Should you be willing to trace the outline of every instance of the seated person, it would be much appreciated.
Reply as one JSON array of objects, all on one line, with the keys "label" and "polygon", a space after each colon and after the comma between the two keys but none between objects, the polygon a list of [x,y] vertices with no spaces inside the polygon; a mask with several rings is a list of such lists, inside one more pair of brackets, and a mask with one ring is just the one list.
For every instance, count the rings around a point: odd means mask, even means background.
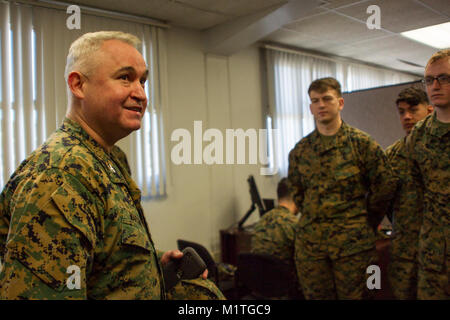
[{"label": "seated person", "polygon": [[251,253],[266,254],[278,257],[288,263],[293,265],[294,249],[294,241],[295,231],[298,220],[296,216],[298,209],[289,192],[287,177],[280,180],[277,188],[278,206],[265,214],[258,222],[255,227],[251,243]]}]

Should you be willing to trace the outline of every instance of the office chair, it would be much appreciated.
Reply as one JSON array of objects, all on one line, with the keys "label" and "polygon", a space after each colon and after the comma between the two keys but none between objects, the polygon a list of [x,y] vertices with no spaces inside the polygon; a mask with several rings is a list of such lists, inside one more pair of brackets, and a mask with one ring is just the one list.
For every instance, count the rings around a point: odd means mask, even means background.
[{"label": "office chair", "polygon": [[224,294],[228,299],[233,299],[235,296],[235,283],[234,279],[230,280],[220,280],[218,268],[218,265],[213,258],[209,252],[205,247],[200,244],[194,242],[178,239],[177,244],[178,248],[180,251],[187,247],[192,247],[199,255],[204,261],[207,267],[208,271],[208,279],[214,282],[217,286]]},{"label": "office chair", "polygon": [[237,272],[237,282],[242,285],[252,293],[246,296],[242,299],[293,299],[304,299],[303,295],[298,289],[298,283],[296,273],[294,268],[278,258],[268,255],[252,253],[239,253],[238,257]]},{"label": "office chair", "polygon": [[192,247],[204,261],[207,267],[208,271],[208,278],[213,281],[217,284],[218,282],[218,275],[217,266],[213,258],[207,249],[203,246],[197,243],[179,239],[178,238],[177,243],[178,248],[181,252],[184,248],[188,247]]}]

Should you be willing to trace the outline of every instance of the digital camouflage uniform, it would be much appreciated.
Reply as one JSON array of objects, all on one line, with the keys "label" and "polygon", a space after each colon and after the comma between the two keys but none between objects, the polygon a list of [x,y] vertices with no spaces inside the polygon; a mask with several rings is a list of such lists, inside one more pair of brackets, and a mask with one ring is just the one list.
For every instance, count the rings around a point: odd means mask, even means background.
[{"label": "digital camouflage uniform", "polygon": [[398,140],[392,145],[387,148],[385,153],[396,175],[399,179],[398,189],[396,195],[393,206],[393,231],[390,250],[389,279],[394,296],[398,299],[416,299],[417,295],[417,252],[419,233],[421,224],[422,214],[420,194],[412,186],[412,179],[408,164],[408,158],[405,147],[406,137]]},{"label": "digital camouflage uniform", "polygon": [[[162,252],[156,251],[143,214],[140,191],[132,179],[126,156],[117,146],[109,154],[75,122],[65,118],[63,125],[39,148],[22,163],[8,182],[0,196],[0,258],[4,264],[0,276],[0,299],[165,299],[165,295],[160,262]],[[75,273],[67,273],[69,266],[76,266],[80,268],[81,289],[69,289],[66,281]],[[182,288],[189,288],[188,294],[198,287],[203,288],[194,297],[200,297],[205,287],[214,287],[205,280],[195,279],[192,284],[178,286],[177,291],[182,293]],[[203,297],[209,298],[210,294]]]},{"label": "digital camouflage uniform", "polygon": [[167,294],[167,298],[170,300],[227,300],[223,294],[212,281],[199,278],[195,279],[187,280],[182,280],[170,290]]},{"label": "digital camouflage uniform", "polygon": [[251,250],[253,253],[264,254],[275,256],[285,261],[290,264],[293,264],[295,229],[298,221],[297,217],[290,212],[287,208],[279,206],[264,214],[255,226],[251,242]]},{"label": "digital camouflage uniform", "polygon": [[423,218],[419,236],[418,259],[419,264],[418,277],[418,291],[417,295],[419,299],[449,299],[450,295],[450,187],[450,124],[445,124],[438,121],[435,112],[416,124],[406,142],[406,149],[409,156],[412,173],[416,188],[423,195]]},{"label": "digital camouflage uniform", "polygon": [[[123,165],[125,157],[117,146],[109,154],[75,122],[66,119],[61,127],[39,148],[22,163],[8,182],[0,197],[0,215],[1,219],[0,240],[0,253],[4,265],[0,277],[0,297],[4,299],[87,299],[160,299],[165,297],[161,269],[155,248],[145,220],[140,202],[141,193]],[[72,275],[66,271],[72,264],[80,268],[81,288],[70,290],[65,282]]]},{"label": "digital camouflage uniform", "polygon": [[298,276],[306,299],[359,299],[367,297],[368,293],[366,282],[368,275],[366,271],[368,266],[376,263],[377,259],[375,248],[375,234],[374,230],[385,214],[396,189],[396,180],[381,147],[365,133],[344,123],[333,137],[324,137],[316,130],[299,142],[289,154],[289,168],[288,177],[294,198],[302,214],[297,227],[295,246],[295,257]]}]

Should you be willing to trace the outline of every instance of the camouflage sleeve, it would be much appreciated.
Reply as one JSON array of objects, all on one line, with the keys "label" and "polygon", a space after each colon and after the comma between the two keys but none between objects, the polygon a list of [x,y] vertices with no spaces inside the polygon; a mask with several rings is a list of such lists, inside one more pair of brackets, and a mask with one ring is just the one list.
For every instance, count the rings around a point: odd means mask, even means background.
[{"label": "camouflage sleeve", "polygon": [[158,260],[161,261],[161,259],[164,253],[164,251],[158,250],[156,250]]},{"label": "camouflage sleeve", "polygon": [[6,241],[9,229],[9,217],[6,210],[4,202],[4,193],[0,194],[0,271],[1,269],[1,265],[4,259],[3,258],[4,251],[5,249]]},{"label": "camouflage sleeve", "polygon": [[188,280],[182,280],[170,290],[167,294],[168,300],[226,300],[224,295],[216,285],[212,281],[199,278]]},{"label": "camouflage sleeve", "polygon": [[375,229],[377,227],[385,215],[388,215],[392,207],[392,202],[394,198],[397,187],[398,179],[389,163],[385,154],[380,146],[373,139],[369,138],[366,142],[365,150],[363,154],[366,184],[368,188],[367,201],[367,206],[369,222]]},{"label": "camouflage sleeve", "polygon": [[293,199],[296,204],[299,209],[304,199],[303,187],[301,180],[301,174],[297,168],[297,150],[295,147],[289,154],[288,180],[290,192],[292,195]]},{"label": "camouflage sleeve", "polygon": [[[396,195],[398,192],[398,190],[400,186],[400,178],[398,174],[397,175],[397,170],[394,169],[395,154],[394,149],[394,145],[391,145],[386,149],[384,153],[386,156],[386,158],[390,165],[393,173],[394,174],[396,175],[397,183],[397,187],[395,193]],[[395,199],[394,201],[391,201],[389,207],[388,205],[387,213],[387,217],[391,223],[391,225],[393,221],[394,203]]]},{"label": "camouflage sleeve", "polygon": [[47,172],[33,182],[30,190],[23,189],[11,206],[12,218],[5,256],[4,269],[0,281],[1,287],[0,298],[5,299],[87,299],[87,278],[93,259],[93,251],[96,241],[95,223],[94,218],[98,209],[97,199],[80,183],[72,176],[59,172],[55,169],[52,173]]},{"label": "camouflage sleeve", "polygon": [[424,188],[422,178],[419,167],[414,159],[413,153],[414,149],[414,139],[417,132],[415,127],[407,138],[405,145],[406,154],[407,162],[406,166],[408,171],[409,179],[407,184],[403,187],[403,191],[405,194],[404,198],[406,203],[401,203],[402,208],[415,208],[415,212],[421,213],[423,208],[423,199],[424,195],[423,192]]}]

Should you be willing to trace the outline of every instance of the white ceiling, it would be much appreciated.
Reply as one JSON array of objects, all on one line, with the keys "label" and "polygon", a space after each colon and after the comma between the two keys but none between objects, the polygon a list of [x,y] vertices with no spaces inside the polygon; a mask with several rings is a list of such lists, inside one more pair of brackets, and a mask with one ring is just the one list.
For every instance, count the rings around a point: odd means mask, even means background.
[{"label": "white ceiling", "polygon": [[[216,53],[231,54],[247,45],[260,41],[280,44],[284,46],[300,48],[332,55],[341,56],[418,74],[423,74],[423,68],[412,66],[399,61],[400,59],[424,66],[428,59],[437,49],[413,41],[400,36],[401,32],[450,21],[450,0],[280,0],[102,0],[72,0],[71,3],[158,19],[172,26],[197,30],[205,34],[206,50]],[[365,21],[372,15],[365,11],[369,5],[378,5],[381,10],[381,30],[369,30]]]}]

